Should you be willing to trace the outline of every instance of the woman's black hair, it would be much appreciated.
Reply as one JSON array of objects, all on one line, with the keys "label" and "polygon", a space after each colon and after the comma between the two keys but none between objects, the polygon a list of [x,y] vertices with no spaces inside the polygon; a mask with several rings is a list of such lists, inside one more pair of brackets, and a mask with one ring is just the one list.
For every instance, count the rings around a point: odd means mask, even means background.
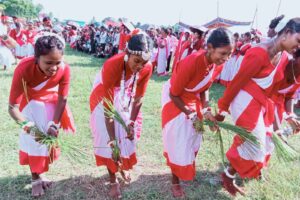
[{"label": "woman's black hair", "polygon": [[41,56],[46,55],[52,51],[54,50],[58,50],[62,52],[63,55],[64,51],[64,45],[60,39],[57,37],[52,35],[50,36],[43,36],[37,39],[36,44],[35,42],[35,47],[34,51],[35,53],[35,57],[38,58]]},{"label": "woman's black hair", "polygon": [[293,55],[293,56],[295,59],[300,57],[300,49],[298,48]]},{"label": "woman's black hair", "polygon": [[168,29],[163,27],[162,29],[161,27],[161,31],[165,32],[168,36],[169,34],[169,30]]},{"label": "woman's black hair", "polygon": [[15,23],[16,28],[21,28],[21,24],[18,22]]},{"label": "woman's black hair", "polygon": [[297,77],[299,76],[299,67],[298,63],[300,62],[296,61],[300,58],[300,49],[297,49],[295,53],[294,51],[293,58],[294,59],[289,60],[289,62],[285,69],[285,75],[287,82],[287,83],[291,84],[295,82],[294,77],[294,76]]},{"label": "woman's black hair", "polygon": [[292,33],[300,33],[300,18],[298,17],[290,19],[284,27],[285,28],[283,28],[278,32],[278,36],[279,36],[286,32],[290,31]]},{"label": "woman's black hair", "polygon": [[153,43],[150,37],[144,34],[136,34],[138,35],[133,35],[129,41],[128,42],[128,49],[132,50],[133,51],[138,51],[149,52],[151,51],[153,47]]},{"label": "woman's black hair", "polygon": [[218,28],[214,30],[213,30],[211,34],[209,35],[207,40],[207,44],[211,44],[213,48],[217,48],[226,46],[235,44],[234,43],[233,38],[231,33],[228,29],[224,28]]}]

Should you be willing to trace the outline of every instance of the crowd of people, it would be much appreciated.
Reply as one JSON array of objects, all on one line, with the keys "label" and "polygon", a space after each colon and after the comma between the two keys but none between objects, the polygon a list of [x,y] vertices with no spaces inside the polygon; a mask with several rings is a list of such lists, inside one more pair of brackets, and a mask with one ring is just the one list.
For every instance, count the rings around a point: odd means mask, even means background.
[{"label": "crowd of people", "polygon": [[[47,146],[39,143],[32,132],[34,126],[46,134],[57,137],[60,129],[75,132],[73,117],[67,104],[67,98],[70,85],[70,67],[63,59],[65,43],[69,43],[71,48],[91,54],[97,57],[108,58],[95,79],[89,101],[91,114],[90,123],[94,146],[111,148],[95,148],[94,153],[97,166],[106,166],[110,179],[109,196],[116,198],[121,198],[121,189],[115,174],[119,172],[126,182],[131,181],[129,172],[137,162],[136,143],[141,134],[143,117],[141,111],[144,96],[152,73],[156,72],[158,76],[171,76],[162,87],[162,127],[163,153],[172,175],[171,192],[175,198],[186,196],[180,182],[193,180],[196,174],[195,159],[202,143],[202,136],[194,126],[205,119],[214,123],[210,127],[213,132],[218,128],[215,122],[222,121],[230,114],[235,125],[243,128],[255,136],[260,146],[255,145],[244,140],[237,135],[226,154],[229,164],[221,175],[223,188],[232,195],[246,194],[235,182],[236,174],[243,178],[262,178],[262,169],[267,166],[274,147],[271,138],[272,134],[282,134],[282,123],[285,119],[292,128],[293,133],[300,132],[300,125],[294,113],[292,101],[300,85],[300,18],[294,18],[282,23],[283,15],[271,21],[268,37],[263,37],[259,30],[252,30],[241,35],[232,33],[225,28],[218,28],[210,31],[203,27],[193,27],[174,33],[171,28],[150,29],[145,31],[133,29],[125,23],[118,27],[97,27],[93,24],[80,28],[73,24],[62,27],[54,27],[47,16],[42,22],[20,22],[17,18],[10,21],[10,17],[2,16],[1,47],[12,52],[14,58],[21,59],[14,72],[9,99],[9,113],[14,120],[21,124],[20,143],[20,165],[29,165],[32,176],[32,196],[42,196],[51,185],[51,181],[40,175],[48,171],[49,165],[58,158],[59,149],[48,150]],[[215,116],[210,109],[209,90],[214,81],[226,86],[224,94],[218,101],[218,111]],[[120,123],[109,116],[105,111],[111,109],[110,105],[114,106],[126,124],[126,129]],[[113,153],[117,147],[120,152],[116,159]]]}]

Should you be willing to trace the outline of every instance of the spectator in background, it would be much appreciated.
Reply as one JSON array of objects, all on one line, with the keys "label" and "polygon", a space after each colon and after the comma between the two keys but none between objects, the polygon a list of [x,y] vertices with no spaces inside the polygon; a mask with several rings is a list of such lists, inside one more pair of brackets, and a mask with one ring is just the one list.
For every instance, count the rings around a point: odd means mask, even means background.
[{"label": "spectator in background", "polygon": [[168,30],[164,28],[162,28],[161,33],[161,35],[159,39],[158,40],[158,50],[157,67],[157,72],[158,76],[165,76],[169,73],[166,72],[168,55],[169,53],[169,44],[167,38],[168,34]]},{"label": "spectator in background", "polygon": [[170,28],[168,29],[169,33],[168,35],[169,49],[169,55],[167,61],[167,65],[166,72],[169,72],[171,61],[172,55],[173,57],[173,52],[175,52],[178,42],[178,40],[174,34],[173,35],[173,31],[172,28]]},{"label": "spectator in background", "polygon": [[123,24],[122,24],[120,28],[120,32],[119,47],[119,53],[123,52],[124,51],[126,47],[127,37],[129,33],[129,31],[127,27]]},{"label": "spectator in background", "polygon": [[96,46],[95,37],[96,31],[94,23],[93,25],[92,23],[89,27],[90,36],[91,44],[91,52],[89,53],[94,54],[95,54],[96,50]]},{"label": "spectator in background", "polygon": [[100,29],[100,47],[102,52],[104,52],[106,43],[107,34],[106,30],[104,26],[101,26]]},{"label": "spectator in background", "polygon": [[112,55],[114,55],[118,53],[120,38],[119,28],[117,27],[114,28],[113,41],[113,46]]},{"label": "spectator in background", "polygon": [[43,31],[53,32],[53,28],[52,23],[50,17],[44,17],[43,20]]}]

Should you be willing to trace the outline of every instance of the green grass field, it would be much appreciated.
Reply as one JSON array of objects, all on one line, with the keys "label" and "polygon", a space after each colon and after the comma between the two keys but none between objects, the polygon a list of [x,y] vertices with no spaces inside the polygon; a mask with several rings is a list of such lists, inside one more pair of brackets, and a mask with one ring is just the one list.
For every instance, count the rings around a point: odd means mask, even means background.
[{"label": "green grass field", "polygon": [[[90,155],[85,163],[75,163],[63,156],[51,166],[50,170],[46,176],[55,182],[53,187],[40,199],[108,199],[107,195],[109,186],[105,167],[96,167],[93,154],[91,133],[89,127],[89,105],[88,101],[91,89],[91,85],[104,60],[94,58],[80,53],[67,50],[65,60],[72,66],[72,78],[70,94],[68,100],[74,116],[77,129],[76,135],[67,139],[73,141],[78,147],[83,149]],[[138,164],[131,173],[133,180],[129,186],[122,184],[123,199],[173,199],[170,190],[170,170],[165,164],[165,160],[162,155],[162,145],[160,111],[161,88],[167,77],[161,78],[153,75],[146,94],[142,110],[144,115],[143,133],[138,146]],[[18,161],[18,126],[9,116],[7,110],[9,93],[13,70],[6,71],[0,70],[0,145],[0,200],[31,199],[30,172],[28,166],[19,166]],[[213,133],[205,133],[203,144],[196,160],[197,174],[194,181],[183,183],[188,199],[233,199],[222,188],[219,179],[222,168],[219,145]],[[238,196],[234,199],[300,199],[300,161],[286,164],[280,163],[274,155],[266,172],[267,181],[247,180],[242,183],[247,193],[246,197]],[[215,84],[211,89],[211,104],[214,105],[219,97],[223,95],[223,88]],[[224,144],[226,149],[231,145],[232,135],[223,132]],[[290,139],[294,147],[300,151],[300,139],[298,135]]]}]

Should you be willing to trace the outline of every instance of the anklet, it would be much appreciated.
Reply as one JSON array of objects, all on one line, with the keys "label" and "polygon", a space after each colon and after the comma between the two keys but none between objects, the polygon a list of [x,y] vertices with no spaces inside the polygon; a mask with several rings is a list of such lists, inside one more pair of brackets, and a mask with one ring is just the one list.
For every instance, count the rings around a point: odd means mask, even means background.
[{"label": "anklet", "polygon": [[224,169],[224,171],[227,177],[232,178],[230,179],[235,179],[236,178],[236,174],[232,175],[228,172],[228,167]]}]

